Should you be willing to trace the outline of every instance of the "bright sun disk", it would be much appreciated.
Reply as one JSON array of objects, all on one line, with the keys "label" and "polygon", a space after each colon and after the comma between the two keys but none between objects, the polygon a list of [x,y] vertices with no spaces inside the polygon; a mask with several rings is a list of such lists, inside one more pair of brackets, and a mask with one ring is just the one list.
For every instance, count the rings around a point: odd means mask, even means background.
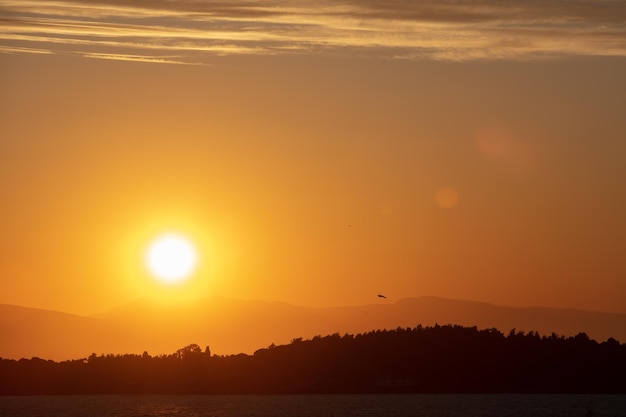
[{"label": "bright sun disk", "polygon": [[148,268],[155,278],[166,283],[178,283],[184,281],[193,271],[197,262],[197,255],[195,247],[188,238],[175,234],[166,234],[158,238],[152,242],[148,249],[146,257],[146,261]]}]

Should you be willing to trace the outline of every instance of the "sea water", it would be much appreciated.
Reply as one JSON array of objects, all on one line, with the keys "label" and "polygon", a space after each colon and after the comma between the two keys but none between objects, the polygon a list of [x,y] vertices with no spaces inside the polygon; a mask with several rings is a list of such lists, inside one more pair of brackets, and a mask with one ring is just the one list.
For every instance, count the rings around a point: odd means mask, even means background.
[{"label": "sea water", "polygon": [[107,395],[87,396],[18,396],[0,397],[0,416],[7,417],[19,416],[40,417],[118,417],[143,416],[207,417],[387,417],[544,417],[626,417],[626,395],[278,395],[274,396],[232,395],[225,396],[209,395],[154,396],[148,395]]}]

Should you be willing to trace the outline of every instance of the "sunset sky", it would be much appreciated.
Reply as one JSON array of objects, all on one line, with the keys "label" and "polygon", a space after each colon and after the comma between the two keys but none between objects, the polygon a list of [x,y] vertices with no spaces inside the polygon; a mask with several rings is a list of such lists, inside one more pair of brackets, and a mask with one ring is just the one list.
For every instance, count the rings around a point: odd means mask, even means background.
[{"label": "sunset sky", "polygon": [[[390,302],[404,297],[430,295],[514,306],[567,307],[626,313],[626,3],[622,1],[274,0],[270,1],[118,0],[82,1],[0,0],[0,302],[91,315],[146,296],[164,301],[217,296],[285,302],[312,307],[379,303],[376,294],[384,293]],[[158,283],[145,265],[145,252],[154,239],[165,232],[187,236],[198,249],[198,267],[188,281],[175,285]]]}]

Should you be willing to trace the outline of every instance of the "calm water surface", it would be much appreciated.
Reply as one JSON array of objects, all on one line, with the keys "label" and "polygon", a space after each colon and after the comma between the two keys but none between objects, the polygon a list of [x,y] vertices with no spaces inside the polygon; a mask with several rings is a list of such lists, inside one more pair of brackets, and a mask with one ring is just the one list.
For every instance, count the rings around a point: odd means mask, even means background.
[{"label": "calm water surface", "polygon": [[529,416],[544,417],[626,417],[626,395],[620,395],[413,395],[317,395],[295,396],[112,396],[44,396],[0,397],[0,416],[64,417],[163,416],[188,417],[299,417],[397,416],[434,417],[440,416],[461,417],[524,417]]}]

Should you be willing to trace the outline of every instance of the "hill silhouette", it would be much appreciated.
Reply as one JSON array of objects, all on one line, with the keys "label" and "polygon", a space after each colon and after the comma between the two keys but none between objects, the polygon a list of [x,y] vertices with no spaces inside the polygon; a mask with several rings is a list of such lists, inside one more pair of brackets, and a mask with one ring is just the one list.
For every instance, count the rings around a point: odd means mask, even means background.
[{"label": "hill silhouette", "polygon": [[598,343],[583,333],[567,338],[554,335],[541,337],[537,334],[512,331],[506,336],[496,329],[439,325],[431,327],[400,328],[393,330],[380,330],[354,335],[317,336],[310,340],[294,339],[290,344],[259,349],[252,355],[243,354],[224,356],[212,355],[208,347],[203,350],[196,344],[188,345],[169,355],[150,356],[146,351],[141,355],[91,355],[87,358],[61,362],[46,361],[38,358],[15,360],[0,359],[0,394],[9,395],[34,394],[297,394],[322,393],[626,393],[626,346],[613,339]]},{"label": "hill silhouette", "polygon": [[611,314],[568,309],[506,307],[477,302],[429,297],[409,298],[396,301],[382,300],[365,306],[320,308],[295,306],[291,304],[256,300],[246,301],[214,297],[195,300],[182,305],[160,305],[142,300],[122,306],[97,316],[88,317],[0,304],[0,357],[16,359],[35,357],[58,360],[86,357],[93,352],[120,354],[149,352],[154,355],[168,353],[197,340],[210,345],[215,353],[223,354],[252,353],[260,346],[289,343],[294,337],[312,338],[317,335],[340,333],[356,334],[376,329],[452,324],[482,328],[496,328],[505,333],[514,328],[520,331],[537,331],[542,335],[556,334],[570,336],[583,332],[601,342],[611,337],[626,342],[626,314]]},{"label": "hill silhouette", "polygon": [[65,359],[82,357],[88,354],[86,348],[96,346],[107,352],[116,352],[118,348],[115,337],[116,333],[112,326],[103,320],[48,310],[29,308],[11,305],[0,305],[0,357],[9,358],[31,357],[36,356],[55,359]]}]

